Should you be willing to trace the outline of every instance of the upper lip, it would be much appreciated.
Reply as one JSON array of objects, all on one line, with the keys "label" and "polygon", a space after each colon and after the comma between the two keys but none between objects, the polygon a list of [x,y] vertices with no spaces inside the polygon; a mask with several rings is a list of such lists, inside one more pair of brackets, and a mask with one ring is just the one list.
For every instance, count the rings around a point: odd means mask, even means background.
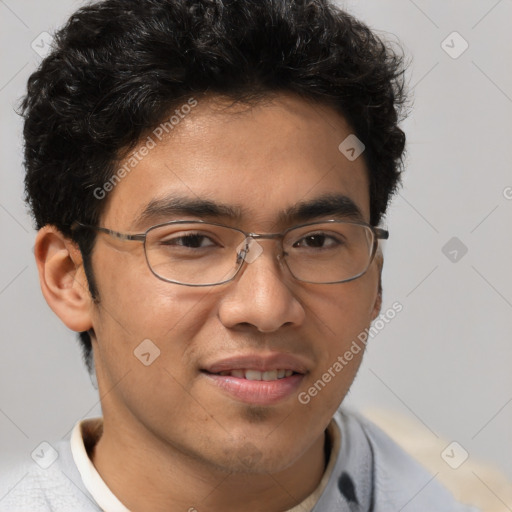
[{"label": "upper lip", "polygon": [[203,367],[202,370],[212,373],[219,373],[224,371],[237,370],[245,370],[249,369],[263,372],[282,369],[289,370],[303,374],[307,373],[308,369],[306,362],[299,357],[288,353],[271,353],[266,355],[258,354],[252,354],[232,356],[231,357],[216,361]]}]

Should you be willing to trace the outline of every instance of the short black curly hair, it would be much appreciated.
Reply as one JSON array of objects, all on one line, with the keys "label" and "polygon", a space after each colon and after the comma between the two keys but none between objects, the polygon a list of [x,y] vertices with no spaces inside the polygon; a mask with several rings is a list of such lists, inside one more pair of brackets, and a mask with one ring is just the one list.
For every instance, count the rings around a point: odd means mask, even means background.
[{"label": "short black curly hair", "polygon": [[[362,23],[327,0],[106,0],[81,7],[55,35],[54,48],[28,80],[27,93],[20,106],[24,119],[26,199],[32,211],[37,230],[50,223],[80,245],[92,297],[98,299],[90,262],[94,233],[73,233],[71,226],[76,220],[97,226],[105,203],[93,193],[112,177],[117,162],[140,142],[141,137],[192,96],[198,98],[206,94],[224,96],[238,102],[253,104],[274,93],[293,92],[307,99],[318,101],[340,112],[366,147],[364,157],[369,172],[370,222],[375,225],[379,223],[399,182],[403,164],[405,136],[398,124],[405,115],[404,56]],[[80,333],[85,363],[91,371],[92,349],[89,333]]]}]

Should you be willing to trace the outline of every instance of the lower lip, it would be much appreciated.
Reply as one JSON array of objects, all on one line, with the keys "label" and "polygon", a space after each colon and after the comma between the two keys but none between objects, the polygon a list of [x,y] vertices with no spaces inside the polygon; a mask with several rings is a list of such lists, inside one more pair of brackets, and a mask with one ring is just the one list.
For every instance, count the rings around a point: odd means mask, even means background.
[{"label": "lower lip", "polygon": [[294,374],[289,377],[271,381],[255,381],[229,376],[223,376],[215,374],[204,373],[209,379],[223,390],[236,399],[240,401],[256,405],[271,405],[280,402],[294,393],[301,383],[304,376],[303,374]]}]

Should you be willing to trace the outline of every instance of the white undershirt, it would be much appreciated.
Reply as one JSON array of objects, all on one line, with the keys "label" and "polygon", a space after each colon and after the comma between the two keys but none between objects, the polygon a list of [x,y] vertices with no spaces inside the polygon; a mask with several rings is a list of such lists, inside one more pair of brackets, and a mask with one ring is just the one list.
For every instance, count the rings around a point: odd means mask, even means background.
[{"label": "white undershirt", "polygon": [[108,487],[99,474],[90,459],[85,448],[84,441],[82,435],[82,423],[93,420],[83,420],[75,425],[73,429],[70,442],[72,455],[85,487],[92,496],[99,506],[105,512],[131,512],[119,500]]}]

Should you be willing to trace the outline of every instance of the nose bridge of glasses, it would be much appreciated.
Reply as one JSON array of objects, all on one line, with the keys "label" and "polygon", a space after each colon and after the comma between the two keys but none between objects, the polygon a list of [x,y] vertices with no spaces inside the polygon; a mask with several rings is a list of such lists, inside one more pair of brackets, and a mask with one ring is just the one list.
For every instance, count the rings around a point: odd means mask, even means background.
[{"label": "nose bridge of glasses", "polygon": [[[239,263],[242,259],[249,263],[254,262],[263,252],[263,247],[260,242],[264,240],[275,240],[279,242],[283,237],[283,235],[278,233],[268,233],[264,234],[254,233],[247,233],[244,240],[237,248],[237,259]],[[280,259],[280,251],[276,252],[277,259]]]},{"label": "nose bridge of glasses", "polygon": [[252,238],[254,240],[260,240],[269,239],[278,240],[283,238],[283,234],[279,233],[261,233],[263,234],[255,233],[248,233],[247,236],[248,237]]}]

